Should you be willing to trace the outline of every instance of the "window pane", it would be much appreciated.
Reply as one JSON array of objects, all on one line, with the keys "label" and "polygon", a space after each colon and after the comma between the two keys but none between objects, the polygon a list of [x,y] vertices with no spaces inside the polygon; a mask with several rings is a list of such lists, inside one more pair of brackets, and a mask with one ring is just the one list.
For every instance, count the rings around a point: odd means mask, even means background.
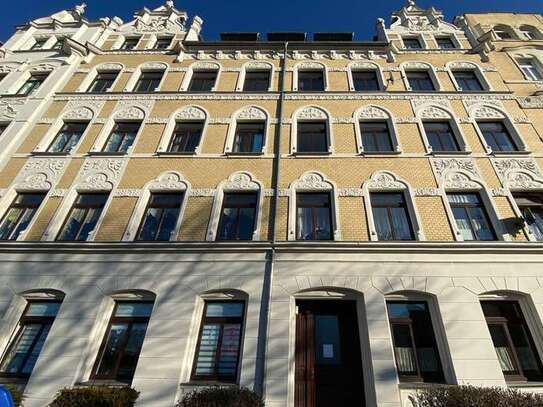
[{"label": "window pane", "polygon": [[539,241],[543,240],[543,198],[537,195],[518,194],[514,194],[515,201],[521,212],[523,218],[534,238]]},{"label": "window pane", "polygon": [[126,340],[129,324],[123,323],[115,323],[110,325],[110,328],[97,372],[98,375],[103,376],[109,376],[114,375],[118,357],[118,354],[121,350]]},{"label": "window pane", "polygon": [[257,200],[257,193],[225,193],[223,200],[223,205],[217,237],[218,240],[252,240],[255,224],[255,220]]},{"label": "window pane", "polygon": [[140,127],[140,123],[118,122],[120,123],[116,123],[108,140],[104,149],[105,152],[127,152],[129,148],[133,143],[135,139],[137,133]]},{"label": "window pane", "polygon": [[108,197],[108,194],[80,194],[69,215],[62,230],[61,231],[57,240],[72,241],[84,241],[88,239],[90,232],[94,230],[103,208]]},{"label": "window pane", "polygon": [[237,366],[241,333],[241,324],[224,324],[223,327],[220,355],[217,370],[219,376],[235,376],[237,372]]},{"label": "window pane", "polygon": [[138,240],[150,241],[154,240],[161,241],[169,241],[176,227],[183,199],[183,194],[167,193],[153,193],[150,197],[149,201],[138,236]]},{"label": "window pane", "polygon": [[386,122],[360,122],[360,127],[363,147],[365,152],[385,152],[393,150],[388,125]]},{"label": "window pane", "polygon": [[324,73],[321,71],[298,71],[298,91],[324,91]]},{"label": "window pane", "polygon": [[332,240],[332,227],[330,205],[330,195],[326,193],[325,194],[317,193],[299,193],[297,196],[297,240]]},{"label": "window pane", "polygon": [[411,240],[414,238],[407,209],[404,198],[403,193],[371,193],[370,195],[372,210],[377,236],[379,240]]},{"label": "window pane", "polygon": [[399,374],[404,375],[417,375],[417,370],[415,353],[411,336],[411,332],[408,325],[399,325],[394,324],[392,328],[393,339],[394,343],[396,358]]},{"label": "window pane", "polygon": [[39,336],[35,340],[35,342],[21,370],[22,374],[29,374],[31,373],[40,354],[42,349],[51,327],[52,325],[48,324],[44,325]]},{"label": "window pane", "polygon": [[65,123],[48,150],[50,152],[70,152],[73,148],[79,141],[87,126],[87,123]]},{"label": "window pane", "polygon": [[210,376],[214,374],[215,370],[215,363],[218,343],[221,329],[221,325],[217,324],[204,324],[202,328],[199,346],[199,349],[196,361],[196,365],[195,374],[198,376]]},{"label": "window pane", "polygon": [[19,373],[22,371],[23,365],[30,352],[33,348],[33,345],[42,331],[42,324],[29,324],[22,326],[20,331],[9,351],[6,355],[1,366],[1,371],[5,373]]},{"label": "window pane", "polygon": [[252,153],[262,152],[263,141],[265,128],[264,123],[238,123],[236,127],[236,132],[234,142],[233,151],[243,153],[245,152]]},{"label": "window pane", "polygon": [[131,326],[119,364],[116,377],[119,379],[131,380],[133,377],[144,340],[147,327],[147,323],[133,323]]},{"label": "window pane", "polygon": [[246,72],[244,86],[243,91],[266,91],[269,89],[270,81],[270,71],[249,71]]},{"label": "window pane", "polygon": [[168,151],[173,152],[194,152],[200,143],[201,136],[203,129],[203,122],[185,122],[176,124],[170,145]]},{"label": "window pane", "polygon": [[410,72],[406,72],[407,78],[410,86],[412,90],[417,91],[431,91],[435,90],[432,80],[428,72],[422,71],[412,71]]},{"label": "window pane", "polygon": [[328,152],[326,122],[299,122],[297,125],[297,152]]},{"label": "window pane", "polygon": [[211,91],[215,85],[217,75],[217,71],[197,71],[193,73],[190,84],[188,90],[191,91]]},{"label": "window pane", "polygon": [[353,71],[352,74],[354,87],[356,91],[376,91],[380,90],[380,86],[378,80],[376,71]]},{"label": "window pane", "polygon": [[461,90],[466,91],[479,91],[483,90],[482,86],[477,76],[474,71],[453,71],[453,74]]},{"label": "window pane", "polygon": [[163,71],[150,71],[146,72],[142,72],[139,79],[137,85],[136,83],[135,91],[140,92],[149,92],[157,90],[163,77],[164,73]]},{"label": "window pane", "polygon": [[404,46],[407,49],[421,49],[422,47],[421,43],[418,38],[403,38]]},{"label": "window pane", "polygon": [[38,208],[45,197],[45,193],[23,193],[18,195],[14,202],[9,209],[0,223],[0,240],[16,240],[23,231],[26,230],[33,218]]},{"label": "window pane", "polygon": [[490,146],[493,151],[516,151],[517,149],[513,142],[511,137],[508,131],[502,122],[478,122],[478,125],[482,133],[487,144]]},{"label": "window pane", "polygon": [[60,309],[61,303],[59,302],[48,301],[46,302],[33,302],[29,303],[28,308],[25,313],[25,316],[40,317],[55,317]]},{"label": "window pane", "polygon": [[315,363],[318,365],[340,365],[342,361],[339,324],[338,315],[315,315],[314,319],[315,327],[315,346],[316,354]]},{"label": "window pane", "polygon": [[479,195],[474,193],[466,194],[446,194],[456,221],[456,225],[464,240],[495,240],[495,235],[490,223],[489,219],[483,204],[480,199]]},{"label": "window pane", "polygon": [[150,317],[154,304],[150,302],[149,303],[131,302],[119,302],[116,304],[115,317]]},{"label": "window pane", "polygon": [[206,317],[243,317],[243,312],[244,304],[239,302],[232,302],[226,301],[224,302],[208,302],[206,305]]},{"label": "window pane", "polygon": [[105,92],[111,89],[116,78],[117,78],[118,72],[99,72],[90,87],[88,91],[91,92]]},{"label": "window pane", "polygon": [[459,151],[459,148],[457,144],[456,139],[449,122],[424,122],[423,124],[426,135],[429,142],[432,148],[432,150],[437,152],[442,151]]},{"label": "window pane", "polygon": [[444,49],[452,49],[457,47],[455,45],[451,38],[446,37],[442,37],[440,38],[436,38],[437,43],[439,48]]}]

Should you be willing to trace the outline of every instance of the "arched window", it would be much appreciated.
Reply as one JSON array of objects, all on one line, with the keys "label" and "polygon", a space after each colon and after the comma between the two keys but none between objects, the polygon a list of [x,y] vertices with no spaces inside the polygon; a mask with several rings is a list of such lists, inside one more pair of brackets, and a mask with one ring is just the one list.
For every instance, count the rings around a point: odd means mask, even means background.
[{"label": "arched window", "polygon": [[237,172],[232,174],[229,178],[218,185],[211,213],[211,217],[206,236],[206,240],[211,241],[217,240],[228,241],[253,240],[260,240],[260,233],[262,213],[263,193],[263,185],[250,172]]},{"label": "arched window", "polygon": [[185,106],[172,114],[164,131],[158,147],[158,153],[185,154],[197,154],[200,152],[209,116],[206,110],[198,106]]},{"label": "arched window", "polygon": [[384,90],[386,87],[384,83],[381,68],[376,64],[368,62],[354,62],[349,65],[348,75],[349,87],[350,91],[372,92]]},{"label": "arched window", "polygon": [[183,79],[180,91],[197,92],[207,92],[216,90],[220,74],[221,67],[218,63],[210,62],[196,62],[190,66]]},{"label": "arched window", "polygon": [[482,104],[475,104],[468,109],[469,116],[475,121],[475,127],[481,141],[487,152],[496,154],[503,153],[510,153],[518,151],[527,151],[527,147],[513,123],[509,118],[504,111],[496,107]]},{"label": "arched window", "polygon": [[515,35],[513,30],[511,27],[504,25],[498,25],[493,27],[493,30],[499,40],[512,40],[516,39],[516,35]]},{"label": "arched window", "polygon": [[417,108],[415,112],[417,118],[420,131],[422,135],[424,144],[428,152],[435,153],[468,152],[469,149],[462,134],[461,130],[450,111],[440,106],[428,105],[422,105]]},{"label": "arched window", "polygon": [[292,116],[291,135],[291,154],[328,154],[333,152],[333,138],[330,113],[323,108],[318,106],[304,106],[295,111]]},{"label": "arched window", "polygon": [[253,92],[272,91],[273,81],[274,65],[268,62],[252,61],[246,63],[242,66],[236,87],[236,91]]},{"label": "arched window", "polygon": [[316,62],[299,62],[293,69],[293,91],[307,92],[328,90],[328,82],[326,66],[324,64]]},{"label": "arched window", "polygon": [[406,62],[401,64],[400,69],[402,68],[404,83],[407,90],[416,92],[439,91],[441,87],[433,66],[425,62]]},{"label": "arched window", "polygon": [[409,184],[388,171],[379,171],[372,174],[371,178],[362,185],[365,206],[370,238],[373,241],[424,240],[424,236],[414,202],[414,197]]},{"label": "arched window", "polygon": [[316,171],[307,171],[300,178],[291,183],[289,190],[288,240],[341,240],[341,233],[339,225],[338,192],[335,183],[327,179],[325,175]]},{"label": "arched window", "polygon": [[54,290],[33,290],[22,294],[25,301],[24,309],[8,345],[7,346],[0,364],[0,372],[3,376],[27,378],[31,375],[33,369],[45,343],[52,325],[58,313],[64,298],[64,293]]},{"label": "arched window", "polygon": [[145,291],[128,291],[111,295],[114,302],[109,323],[103,336],[103,340],[91,373],[91,379],[108,380],[131,383],[135,372],[139,356],[142,348],[150,318],[154,307],[155,294]]},{"label": "arched window", "polygon": [[447,64],[451,80],[458,91],[469,92],[474,92],[487,91],[491,90],[489,83],[486,80],[479,66],[471,62],[455,61]]},{"label": "arched window", "polygon": [[534,305],[527,295],[515,292],[500,292],[486,293],[480,296],[481,306],[496,353],[497,358],[505,379],[508,383],[523,382],[540,382],[543,378],[543,366],[541,356],[541,333],[538,328],[540,324]]},{"label": "arched window", "polygon": [[77,90],[78,92],[101,93],[108,92],[112,90],[115,84],[120,77],[120,73],[123,71],[124,67],[121,63],[104,63],[91,69],[91,71],[85,78]]},{"label": "arched window", "polygon": [[543,66],[536,57],[530,55],[525,56],[519,56],[515,58],[515,61],[527,80],[534,81],[538,81],[543,80]]},{"label": "arched window", "polygon": [[539,40],[543,38],[543,37],[541,33],[538,29],[532,26],[527,25],[523,25],[519,27],[520,32],[521,32],[526,40]]},{"label": "arched window", "polygon": [[444,331],[435,298],[425,293],[403,291],[387,295],[386,302],[388,316],[394,349],[394,355],[398,374],[400,382],[451,383],[451,373],[444,370],[444,366],[448,364]]},{"label": "arched window", "polygon": [[389,111],[379,106],[369,105],[357,110],[354,114],[356,139],[358,152],[359,154],[384,153],[399,153],[401,149],[398,138],[395,124]]},{"label": "arched window", "polygon": [[168,67],[167,63],[159,62],[146,62],[138,67],[126,84],[124,91],[141,92],[153,92],[159,90],[165,78]]},{"label": "arched window", "polygon": [[240,109],[234,113],[228,130],[225,148],[225,153],[244,154],[260,154],[265,153],[268,136],[268,128],[269,116],[266,110],[258,106],[248,106]]},{"label": "arched window", "polygon": [[188,194],[190,190],[190,183],[178,172],[171,171],[161,174],[160,176],[146,184],[134,210],[123,238],[124,241],[138,240],[143,241],[173,241],[177,240],[188,198]]}]

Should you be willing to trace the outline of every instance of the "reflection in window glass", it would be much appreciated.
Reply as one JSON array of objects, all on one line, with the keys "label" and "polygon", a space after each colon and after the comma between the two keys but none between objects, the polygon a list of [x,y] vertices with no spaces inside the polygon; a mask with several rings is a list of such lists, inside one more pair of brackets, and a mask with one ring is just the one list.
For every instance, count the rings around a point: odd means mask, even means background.
[{"label": "reflection in window glass", "polygon": [[86,129],[88,123],[70,122],[66,122],[63,126],[49,147],[47,151],[50,152],[59,152],[69,153],[78,143]]},{"label": "reflection in window glass", "polygon": [[257,200],[257,193],[224,193],[223,204],[217,237],[218,240],[252,240],[255,227],[255,223]]},{"label": "reflection in window glass", "polygon": [[296,197],[297,213],[297,240],[332,240],[331,206],[330,199],[330,193],[297,193]]},{"label": "reflection in window glass", "polygon": [[0,240],[16,240],[23,231],[27,229],[35,214],[45,197],[46,193],[20,193],[16,198],[0,222]]},{"label": "reflection in window glass", "polygon": [[233,151],[239,153],[261,153],[264,141],[265,124],[262,122],[256,122],[252,123],[237,123],[233,147]]},{"label": "reflection in window glass", "polygon": [[483,204],[480,199],[479,194],[475,193],[467,193],[463,194],[455,193],[448,193],[447,197],[456,222],[456,225],[464,241],[481,240],[495,240],[496,238]]},{"label": "reflection in window glass", "polygon": [[147,207],[144,216],[138,235],[138,240],[149,241],[167,241],[173,238],[172,233],[175,231],[178,220],[183,199],[183,194],[175,193],[152,193]]},{"label": "reflection in window glass", "polygon": [[103,151],[105,152],[118,153],[126,153],[133,143],[139,130],[141,124],[138,122],[117,122],[114,127],[107,141]]},{"label": "reflection in window glass", "polygon": [[388,125],[386,121],[380,122],[360,122],[360,130],[364,152],[389,152],[393,151],[392,143]]},{"label": "reflection in window glass", "polygon": [[522,217],[528,228],[537,241],[543,241],[543,196],[538,194],[514,193],[513,195],[516,203],[522,215]]},{"label": "reflection in window glass", "polygon": [[86,241],[94,230],[108,197],[108,193],[85,193],[78,196],[73,206],[57,239],[60,241]]},{"label": "reflection in window glass", "polygon": [[516,151],[518,150],[511,137],[508,130],[505,126],[503,122],[477,122],[478,126],[486,142],[493,152],[501,152]]},{"label": "reflection in window glass", "polygon": [[405,200],[403,193],[371,193],[370,196],[375,227],[377,234],[378,240],[413,240],[414,238]]}]

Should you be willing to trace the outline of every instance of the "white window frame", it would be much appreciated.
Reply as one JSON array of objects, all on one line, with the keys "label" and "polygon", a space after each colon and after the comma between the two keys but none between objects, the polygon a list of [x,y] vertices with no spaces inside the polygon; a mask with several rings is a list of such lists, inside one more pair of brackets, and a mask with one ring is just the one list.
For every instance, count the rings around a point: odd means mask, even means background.
[{"label": "white window frame", "polygon": [[50,152],[51,155],[65,154],[69,155],[76,151],[90,130],[94,120],[98,113],[90,103],[88,106],[83,106],[72,109],[65,112],[56,120],[43,137],[33,151],[33,153],[48,153],[49,148],[55,139],[65,123],[88,123],[78,143],[74,146],[70,152],[64,153],[58,153]]},{"label": "white window frame", "polygon": [[252,61],[244,64],[241,68],[236,86],[236,92],[243,92],[245,81],[247,71],[253,72],[254,71],[265,71],[269,72],[270,77],[268,91],[272,91],[274,84],[274,76],[275,68],[273,64],[268,62],[256,61]]},{"label": "white window frame", "polygon": [[476,64],[471,62],[461,61],[455,61],[446,63],[446,68],[450,78],[455,87],[456,91],[464,91],[458,84],[454,75],[454,71],[470,71],[474,73],[482,87],[482,91],[491,91],[493,90],[490,84],[484,75],[482,70],[480,66]]},{"label": "white window frame", "polygon": [[[309,61],[311,62],[300,62],[296,64],[293,68],[293,72],[292,91],[299,91],[298,86],[298,73],[301,71],[312,71],[321,70],[323,74],[324,87],[324,91],[329,91],[329,83],[327,67],[326,65],[319,62]],[[309,92],[314,92],[312,91],[306,91]]]},{"label": "white window frame", "polygon": [[[101,130],[89,152],[91,154],[114,155],[128,155],[132,153],[142,133],[145,126],[145,120],[148,115],[147,111],[138,105],[134,105],[118,109],[114,111]],[[108,152],[104,152],[103,150],[111,133],[117,122],[136,122],[141,123],[137,134],[132,145],[128,149],[126,153]]]},{"label": "white window frame", "polygon": [[183,220],[183,216],[186,208],[191,189],[191,185],[182,174],[176,171],[169,171],[161,174],[155,179],[150,181],[145,185],[133,211],[121,241],[137,241],[137,235],[142,223],[149,200],[153,193],[175,193],[173,192],[183,193],[183,200],[181,204],[179,213],[176,225],[170,236],[169,241],[176,241],[180,231]]},{"label": "white window frame", "polygon": [[466,138],[461,128],[458,124],[453,113],[447,108],[430,104],[426,105],[420,106],[415,110],[415,115],[417,119],[417,124],[427,153],[431,154],[434,153],[433,149],[428,139],[424,126],[424,122],[440,122],[447,121],[450,125],[459,148],[458,152],[451,151],[445,152],[436,152],[445,155],[463,153],[470,153],[471,149],[467,143]]},{"label": "white window frame", "polygon": [[[415,51],[425,50],[429,48],[427,43],[423,35],[421,34],[408,34],[400,36],[402,44],[402,50],[405,51],[410,51],[417,52]],[[405,46],[404,38],[405,39],[417,39],[422,47],[419,49],[410,49]]]},{"label": "white window frame", "polygon": [[[436,47],[437,50],[448,51],[454,50],[463,49],[462,43],[459,40],[456,34],[452,32],[450,33],[438,33],[433,36],[433,39],[435,43]],[[454,48],[450,49],[440,48],[437,42],[438,38],[447,38],[451,40],[454,45]]]},{"label": "white window frame", "polygon": [[[115,43],[113,44],[112,49],[119,50],[119,51],[128,52],[133,51],[138,49],[141,43],[143,36],[141,35],[119,35],[119,36]],[[137,37],[138,41],[137,43],[133,49],[127,50],[122,48],[127,39],[135,39]]]},{"label": "white window frame", "polygon": [[[391,144],[392,144],[393,151],[389,153],[398,154],[402,151],[395,122],[391,113],[389,110],[377,105],[367,105],[356,110],[353,115],[353,119],[354,123],[356,140],[357,153],[361,155],[365,154],[364,150],[362,136],[360,126],[360,122],[386,122],[388,127]],[[366,154],[388,154],[385,152],[366,152]]]},{"label": "white window frame", "polygon": [[338,189],[336,183],[330,180],[322,173],[318,171],[306,171],[300,178],[292,182],[289,187],[288,232],[287,240],[292,241],[297,241],[297,192],[329,193],[330,194],[332,238],[333,241],[341,241],[341,233],[339,213],[339,200]]},{"label": "white window frame", "polygon": [[[531,81],[543,81],[543,66],[537,58],[533,56],[517,56],[513,59],[524,76],[526,80]],[[525,60],[530,62],[530,67],[525,63],[521,62],[521,60]],[[539,74],[539,78],[535,77],[537,76],[531,71],[535,71]]]},{"label": "white window frame", "polygon": [[[246,106],[239,109],[233,114],[229,124],[226,141],[225,143],[224,154],[238,155],[264,155],[267,150],[267,146],[269,135],[269,114],[266,109],[255,105],[250,106]],[[239,123],[243,123],[246,122],[264,122],[264,130],[262,150],[260,152],[250,153],[239,153],[233,151],[237,126]]]},{"label": "white window frame", "polygon": [[389,171],[376,171],[371,176],[369,180],[365,181],[362,187],[362,191],[369,233],[371,241],[379,241],[372,210],[371,199],[371,193],[393,192],[402,193],[405,200],[411,228],[412,228],[415,241],[424,241],[425,237],[422,228],[422,223],[415,204],[415,197],[412,189],[408,183]]},{"label": "white window frame", "polygon": [[[415,61],[411,61],[400,64],[400,69],[402,74],[402,78],[407,91],[414,92],[419,92],[421,91],[416,91],[411,88],[407,75],[408,72],[413,72],[417,71],[422,72],[426,72],[428,73],[433,84],[435,90],[432,92],[438,92],[442,90],[442,87],[438,77],[437,76],[434,66],[426,62]],[[429,91],[425,91],[425,93]]]},{"label": "white window frame", "polygon": [[[166,51],[171,50],[173,41],[174,39],[174,35],[167,35],[152,34],[150,39],[147,44],[146,48],[150,50],[159,51]],[[157,43],[159,39],[170,39],[170,42],[167,48],[161,49],[157,49],[155,48]]]},{"label": "white window frame", "polygon": [[[411,290],[401,290],[403,291],[393,292],[385,295],[385,302],[392,301],[419,302],[426,302],[432,325],[432,330],[435,338],[444,378],[447,384],[456,384],[456,380],[454,372],[454,368],[447,339],[445,327],[440,311],[438,298],[433,294],[426,292]],[[390,326],[390,317],[388,314],[388,307],[385,306],[387,315],[387,322]],[[395,366],[396,372],[398,365],[395,360]],[[393,353],[394,359],[396,359],[395,351]],[[391,344],[394,348],[394,343]]]},{"label": "white window frame", "polygon": [[[529,151],[516,127],[505,111],[498,107],[482,103],[473,105],[468,109],[468,113],[473,122],[474,127],[479,138],[487,154],[501,155],[525,153]],[[500,121],[504,124],[517,148],[519,151],[509,151],[507,152],[493,151],[486,141],[477,123],[486,121]]]},{"label": "white window frame", "polygon": [[[518,40],[517,36],[513,28],[512,27],[501,24],[500,24],[493,27],[492,30],[496,36],[498,40],[511,41],[513,41]],[[509,39],[502,39],[501,35],[499,33],[502,32],[507,32],[512,37]]]},{"label": "white window frame", "polygon": [[96,78],[99,73],[117,73],[116,79],[110,88],[105,92],[111,92],[115,87],[120,79],[125,68],[123,64],[117,63],[105,63],[97,66],[93,67],[87,76],[86,76],[77,89],[76,92],[82,92],[89,93],[89,88]]},{"label": "white window frame", "polygon": [[[332,126],[332,117],[328,110],[320,106],[314,105],[307,105],[299,108],[293,113],[291,121],[290,150],[290,154],[294,155],[298,154],[303,155],[313,155],[334,154],[334,148]],[[321,153],[297,153],[298,121],[303,122],[321,122],[325,120],[326,124],[328,148],[327,152]]]},{"label": "white window frame", "polygon": [[[197,155],[201,153],[201,149],[203,145],[203,141],[208,127],[209,113],[203,107],[195,105],[190,105],[181,108],[173,113],[171,115],[161,137],[159,145],[156,152],[160,154],[183,155]],[[203,122],[203,128],[199,144],[193,153],[173,152],[169,152],[168,149],[172,139],[174,129],[178,123],[191,122],[197,122]]]},{"label": "white window frame", "polygon": [[[540,40],[542,39],[542,35],[540,31],[535,27],[530,25],[523,25],[518,28],[519,32],[521,32],[524,37],[525,40]],[[531,33],[528,36],[527,33]]]},{"label": "white window frame", "polygon": [[[383,79],[383,71],[381,67],[377,64],[369,62],[352,62],[347,66],[348,72],[348,83],[350,91],[363,92],[380,92],[385,91],[387,87]],[[376,74],[379,85],[379,90],[375,91],[357,91],[355,88],[353,76],[353,72],[371,72],[369,71],[377,73]]]},{"label": "white window frame", "polygon": [[217,90],[220,79],[222,68],[220,64],[215,62],[195,62],[188,68],[184,76],[179,90],[183,92],[187,92],[193,77],[194,72],[200,71],[208,71],[215,70],[217,73],[214,86],[211,90],[212,93]]},{"label": "white window frame", "polygon": [[152,91],[156,92],[161,90],[167,75],[169,66],[167,63],[161,62],[146,62],[143,64],[139,65],[131,76],[126,85],[123,91],[128,92],[135,92],[135,88],[141,76],[145,72],[153,72],[162,71],[162,77],[159,85]]},{"label": "white window frame", "polygon": [[230,175],[227,180],[223,181],[217,186],[211,212],[210,220],[208,224],[208,228],[206,234],[206,241],[215,241],[217,236],[223,204],[224,196],[225,193],[257,192],[257,201],[255,223],[252,239],[252,241],[260,241],[262,215],[263,207],[264,189],[263,185],[252,173],[245,171],[239,171]]}]

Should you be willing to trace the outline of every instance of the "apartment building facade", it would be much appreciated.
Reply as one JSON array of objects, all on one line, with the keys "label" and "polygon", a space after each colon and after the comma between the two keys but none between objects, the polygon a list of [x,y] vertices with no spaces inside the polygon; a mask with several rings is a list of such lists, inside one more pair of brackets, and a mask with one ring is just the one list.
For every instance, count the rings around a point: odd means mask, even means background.
[{"label": "apartment building facade", "polygon": [[[140,406],[173,406],[186,392],[212,384],[246,386],[264,395],[267,406],[410,406],[408,396],[422,386],[466,383],[541,391],[543,340],[543,244],[543,54],[543,17],[535,14],[465,14],[449,24],[436,8],[422,9],[411,1],[393,14],[390,24],[379,18],[373,41],[354,41],[349,33],[315,33],[311,41],[304,33],[270,33],[262,40],[257,33],[223,33],[220,41],[203,41],[201,17],[190,17],[168,0],[162,7],[140,10],[126,23],[116,17],[89,23],[80,6],[25,25],[5,45],[0,71],[10,69],[16,59],[56,60],[51,79],[35,89],[44,96],[22,101],[20,113],[13,104],[20,73],[10,73],[0,84],[3,132],[0,177],[1,380],[24,387],[27,406],[45,406],[60,388],[98,384],[130,385],[140,391]],[[26,50],[32,41],[50,45],[63,34],[58,50]]]}]

